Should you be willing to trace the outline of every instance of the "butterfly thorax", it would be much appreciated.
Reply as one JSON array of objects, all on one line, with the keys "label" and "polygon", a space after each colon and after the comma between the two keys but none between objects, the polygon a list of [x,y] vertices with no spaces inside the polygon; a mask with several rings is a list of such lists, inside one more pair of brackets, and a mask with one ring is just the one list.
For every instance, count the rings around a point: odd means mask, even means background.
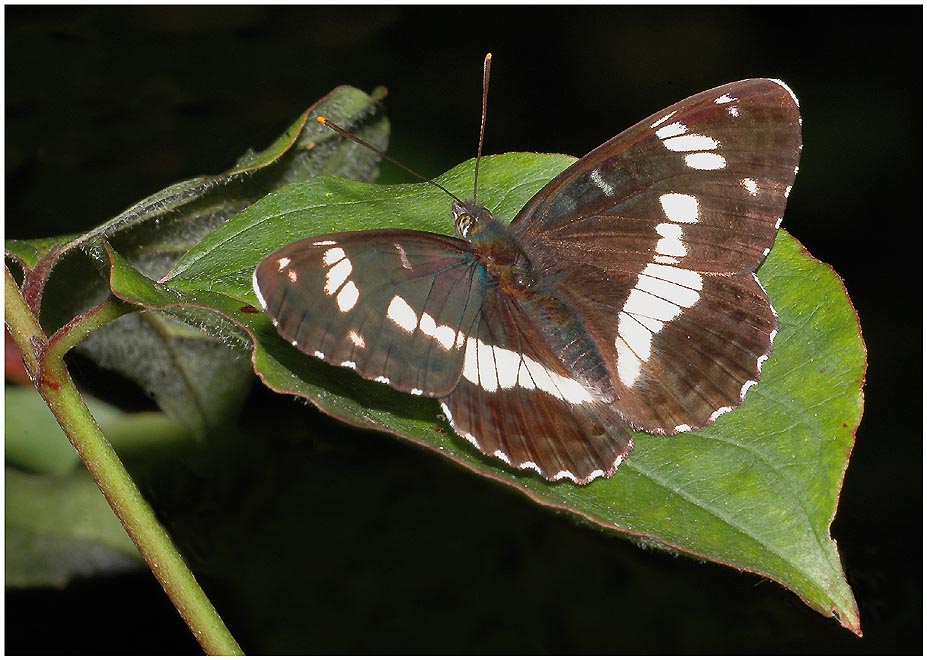
[{"label": "butterfly thorax", "polygon": [[507,292],[522,294],[535,285],[535,279],[530,261],[506,226],[495,219],[486,207],[473,200],[468,200],[462,203],[455,201],[452,206],[455,226],[458,236],[469,243],[475,256],[484,267],[491,281]]},{"label": "butterfly thorax", "polygon": [[587,331],[580,315],[552,289],[538,284],[531,261],[506,225],[496,220],[486,208],[473,200],[462,203],[453,203],[453,210],[458,236],[469,242],[473,253],[486,271],[490,285],[498,288],[538,330],[538,336],[545,346],[561,363],[564,374],[569,373],[602,400],[610,400],[614,398],[609,382],[608,370]]}]

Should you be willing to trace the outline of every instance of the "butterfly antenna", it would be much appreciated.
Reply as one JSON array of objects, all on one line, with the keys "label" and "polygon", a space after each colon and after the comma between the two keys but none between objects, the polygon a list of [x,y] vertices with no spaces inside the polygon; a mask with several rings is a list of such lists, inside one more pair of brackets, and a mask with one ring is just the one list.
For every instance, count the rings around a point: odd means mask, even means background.
[{"label": "butterfly antenna", "polygon": [[482,102],[481,123],[474,175],[474,188],[473,199],[477,199],[479,164],[483,148],[487,114],[488,87],[489,83],[492,53],[487,53],[484,59]]},{"label": "butterfly antenna", "polygon": [[342,136],[372,151],[381,157],[412,175],[421,181],[431,184],[438,188],[450,196],[459,203],[464,203],[459,198],[443,186],[432,179],[425,177],[409,167],[388,155],[376,147],[332,122],[327,117],[319,116],[316,119],[319,123],[333,130]]}]

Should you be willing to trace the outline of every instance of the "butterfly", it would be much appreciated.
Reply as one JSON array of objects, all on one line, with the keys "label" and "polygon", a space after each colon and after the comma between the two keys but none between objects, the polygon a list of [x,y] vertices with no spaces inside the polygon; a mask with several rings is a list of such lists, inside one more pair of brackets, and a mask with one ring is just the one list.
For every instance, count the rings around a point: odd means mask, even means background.
[{"label": "butterfly", "polygon": [[410,394],[436,398],[452,428],[482,452],[518,469],[532,469],[549,482],[565,479],[581,484],[613,475],[632,449],[631,429],[665,436],[702,428],[742,403],[772,348],[778,319],[755,272],[772,247],[798,168],[801,145],[800,107],[793,92],[779,80],[750,78],[696,94],[650,116],[585,155],[544,186],[507,225],[474,199],[451,202],[455,236],[390,229],[324,234],[288,244],[263,259],[254,272],[254,291],[281,336],[302,352]]}]

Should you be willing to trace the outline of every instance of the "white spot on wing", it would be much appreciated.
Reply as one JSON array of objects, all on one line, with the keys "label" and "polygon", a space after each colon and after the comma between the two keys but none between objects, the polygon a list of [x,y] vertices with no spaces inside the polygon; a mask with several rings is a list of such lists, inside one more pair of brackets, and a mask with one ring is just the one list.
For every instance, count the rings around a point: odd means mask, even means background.
[{"label": "white spot on wing", "polygon": [[740,182],[750,195],[755,196],[758,190],[758,186],[756,181],[750,178],[745,178]]},{"label": "white spot on wing", "polygon": [[455,344],[455,331],[449,326],[443,325],[435,328],[435,332],[432,336],[442,347],[448,350]]},{"label": "white spot on wing", "polygon": [[350,275],[353,269],[351,261],[347,259],[343,259],[327,271],[324,291],[328,295],[333,295],[345,282]]},{"label": "white spot on wing", "polygon": [[277,262],[278,268],[278,272],[282,272],[291,262],[291,259],[287,257],[281,257]]},{"label": "white spot on wing", "polygon": [[387,310],[387,317],[395,324],[407,333],[412,333],[418,325],[418,319],[414,311],[402,297],[395,295],[392,299]]},{"label": "white spot on wing", "polygon": [[377,376],[374,380],[377,382],[385,384],[389,384],[391,380],[387,377],[383,376]]},{"label": "white spot on wing", "polygon": [[[623,312],[619,315],[619,335],[626,346],[639,361],[646,361],[650,358],[652,341],[654,333],[647,325],[638,322],[636,318],[627,313]],[[649,324],[655,323],[662,329],[662,322],[648,318]]]},{"label": "white spot on wing", "polygon": [[595,396],[579,382],[554,372],[532,358],[504,348],[488,344],[470,336],[466,344],[462,375],[465,379],[487,391],[493,392],[500,388],[506,389],[517,386],[530,390],[538,389],[559,399],[572,403],[578,403],[596,401]]},{"label": "white spot on wing", "polygon": [[650,125],[650,128],[655,128],[672,117],[672,116],[676,114],[676,110],[663,116]]},{"label": "white spot on wing", "polygon": [[704,281],[699,273],[680,268],[663,266],[656,264],[649,264],[644,270],[642,275],[658,278],[671,282],[696,290],[701,290]]},{"label": "white spot on wing", "polygon": [[730,96],[730,95],[726,93],[713,100],[717,104],[723,104],[732,102],[736,100],[735,98]]},{"label": "white spot on wing", "polygon": [[679,307],[692,307],[700,298],[698,291],[676,283],[653,277],[642,274],[639,278],[636,286],[636,290],[644,291],[652,294]]},{"label": "white spot on wing", "polygon": [[453,418],[450,412],[450,410],[446,403],[442,401],[440,404],[441,408],[447,419],[449,424],[453,425]]},{"label": "white spot on wing", "polygon": [[731,106],[728,108],[728,112],[732,117],[736,118],[740,115],[739,110],[737,106]]},{"label": "white spot on wing", "polygon": [[684,159],[687,166],[693,169],[707,171],[724,169],[727,164],[725,158],[719,154],[708,152],[700,152],[686,155]]},{"label": "white spot on wing", "polygon": [[633,289],[626,302],[623,311],[629,314],[646,317],[660,321],[671,321],[680,313],[680,309],[677,305],[636,288]]},{"label": "white spot on wing", "polygon": [[642,316],[639,316],[634,318],[638,323],[646,328],[654,335],[658,333],[663,329],[664,325],[662,321]]},{"label": "white spot on wing", "polygon": [[356,363],[352,361],[345,361],[340,364],[341,367],[351,368],[352,369],[356,369]]},{"label": "white spot on wing", "polygon": [[722,415],[735,409],[731,406],[724,406],[712,413],[709,419],[712,422]]},{"label": "white spot on wing", "polygon": [[664,328],[664,323],[672,320],[682,313],[683,308],[691,307],[699,301],[703,280],[699,273],[671,266],[652,263],[648,265],[640,275],[620,314],[615,346],[617,353],[617,366],[619,378],[629,388],[640,378],[643,363],[650,359],[653,338]]},{"label": "white spot on wing", "polygon": [[479,381],[480,387],[487,391],[492,392],[496,391],[498,387],[495,364],[494,349],[492,345],[486,344],[478,340],[477,345],[477,356],[479,368]]},{"label": "white spot on wing", "polygon": [[687,249],[681,240],[682,232],[682,228],[680,225],[671,223],[659,223],[655,229],[661,237],[658,241],[656,248],[657,253],[674,257],[687,255]]},{"label": "white spot on wing", "polygon": [[682,223],[694,223],[699,221],[699,208],[698,199],[693,195],[678,193],[667,193],[660,196],[659,200],[667,218],[673,222]]},{"label": "white spot on wing", "polygon": [[578,403],[591,402],[596,400],[592,393],[579,382],[551,371],[546,367],[529,357],[522,355],[524,370],[519,369],[519,385],[531,389],[522,380],[523,373],[531,378],[530,382],[538,389],[570,403]]},{"label": "white spot on wing", "polygon": [[410,394],[417,396],[419,396],[423,394],[423,390],[418,388],[413,388],[410,390]]},{"label": "white spot on wing", "polygon": [[630,387],[640,378],[642,362],[628,344],[622,339],[621,328],[619,324],[619,333],[615,341],[615,345],[617,352],[617,366],[619,377],[626,386]]},{"label": "white spot on wing", "polygon": [[316,241],[312,243],[313,246],[318,247],[336,245],[336,242],[332,240],[324,240],[320,241]]},{"label": "white spot on wing", "polygon": [[679,122],[675,122],[659,129],[655,132],[656,136],[662,140],[664,140],[684,134],[688,128],[685,125]]},{"label": "white spot on wing", "polygon": [[797,97],[787,84],[782,81],[778,79],[770,79],[770,81],[779,85],[785,89],[789,94],[793,100],[796,106],[799,106],[799,102]]},{"label": "white spot on wing", "polygon": [[462,376],[474,384],[479,384],[479,372],[477,358],[477,348],[478,340],[470,336],[466,343]]},{"label": "white spot on wing", "polygon": [[267,305],[265,299],[261,292],[257,279],[257,273],[256,269],[252,276],[252,287],[262,309],[267,310]]},{"label": "white spot on wing", "polygon": [[682,433],[687,432],[691,430],[691,426],[687,424],[680,424],[674,428],[674,431],[678,433]]},{"label": "white spot on wing", "polygon": [[323,265],[330,266],[345,258],[345,253],[343,249],[339,248],[331,248],[323,253],[322,261]]},{"label": "white spot on wing", "polygon": [[520,354],[510,350],[498,347],[494,347],[495,365],[499,386],[504,389],[509,389],[515,386],[518,381],[518,376],[522,358]]},{"label": "white spot on wing", "polygon": [[541,474],[541,471],[538,465],[532,461],[526,461],[516,466],[520,469],[531,469]]},{"label": "white spot on wing", "polygon": [[365,348],[366,344],[363,336],[353,329],[349,331],[348,336],[349,340],[358,348]]},{"label": "white spot on wing", "polygon": [[413,270],[412,264],[409,260],[406,252],[404,248],[398,243],[394,243],[394,247],[395,247],[400,258],[401,263],[404,269],[409,270]]},{"label": "white spot on wing", "polygon": [[716,140],[708,136],[697,134],[689,134],[670,138],[663,141],[664,146],[669,150],[678,152],[701,151],[710,151],[718,148],[719,144]]},{"label": "white spot on wing", "polygon": [[612,196],[614,193],[614,187],[603,179],[598,169],[593,169],[590,173],[590,177],[594,184],[601,189],[606,196]]},{"label": "white spot on wing", "polygon": [[758,357],[757,362],[757,370],[761,372],[762,366],[762,364],[767,360],[769,356],[767,355],[762,355]]},{"label": "white spot on wing", "polygon": [[354,282],[349,280],[340,291],[336,299],[340,311],[344,313],[350,311],[356,304],[359,298],[359,291]]},{"label": "white spot on wing", "polygon": [[298,281],[298,274],[295,269],[291,269],[287,271],[287,278],[292,284],[296,284]]},{"label": "white spot on wing", "polygon": [[[313,356],[320,359],[325,359],[325,357],[323,353],[319,351],[314,351]],[[294,344],[295,346],[295,341]]]},{"label": "white spot on wing", "polygon": [[654,255],[654,263],[665,264],[675,264],[679,263],[678,259],[672,257],[661,255]]},{"label": "white spot on wing", "polygon": [[423,313],[419,325],[419,329],[426,335],[434,339],[446,350],[450,350],[455,341],[455,331],[451,327],[446,325],[438,326],[432,317],[428,313]]}]

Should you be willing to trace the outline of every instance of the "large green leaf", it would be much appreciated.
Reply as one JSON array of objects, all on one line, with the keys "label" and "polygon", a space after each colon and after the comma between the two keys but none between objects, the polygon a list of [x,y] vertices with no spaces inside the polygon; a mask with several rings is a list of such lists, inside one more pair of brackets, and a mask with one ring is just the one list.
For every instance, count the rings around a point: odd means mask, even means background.
[{"label": "large green leaf", "polygon": [[[255,204],[208,236],[178,262],[171,277],[159,284],[145,277],[113,250],[112,288],[121,298],[153,308],[171,308],[190,315],[214,309],[245,328],[255,342],[253,361],[256,370],[272,389],[304,396],[329,414],[358,425],[386,430],[434,450],[480,474],[517,488],[539,503],[573,513],[617,533],[769,577],[787,587],[820,612],[836,615],[847,628],[859,632],[858,612],[829,531],[861,412],[865,354],[857,319],[841,281],[830,268],[811,257],[794,238],[782,231],[759,274],[779,314],[781,328],[759,384],[750,390],[744,404],[704,430],[666,438],[635,434],[635,451],[614,477],[581,487],[568,483],[550,484],[529,473],[512,471],[497,461],[483,457],[445,425],[434,401],[405,395],[300,354],[277,336],[267,317],[258,312],[250,284],[251,271],[264,255],[291,240],[324,232],[389,226],[450,232],[449,199],[431,185],[377,186],[324,177],[292,184]],[[481,168],[480,197],[500,219],[509,219],[545,183],[574,160],[569,157],[512,154],[484,159]],[[463,197],[472,186],[472,163],[464,163],[437,180]]]}]

